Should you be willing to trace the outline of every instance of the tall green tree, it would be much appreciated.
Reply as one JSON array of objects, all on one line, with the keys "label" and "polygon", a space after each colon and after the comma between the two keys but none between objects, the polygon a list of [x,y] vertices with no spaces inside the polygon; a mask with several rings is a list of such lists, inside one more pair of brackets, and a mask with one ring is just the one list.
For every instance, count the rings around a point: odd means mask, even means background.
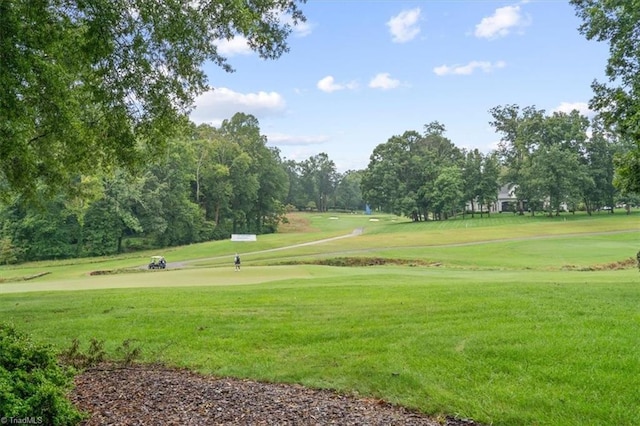
[{"label": "tall green tree", "polygon": [[373,207],[377,207],[385,211],[409,217],[415,221],[426,220],[429,216],[429,212],[435,212],[437,201],[433,196],[438,192],[436,181],[444,169],[450,167],[462,168],[464,155],[445,135],[445,125],[435,121],[424,126],[424,134],[409,130],[400,135],[394,136],[385,143],[377,146],[370,158],[370,162],[362,177],[363,198]]},{"label": "tall green tree", "polygon": [[[447,202],[443,204],[438,180],[447,169],[454,168],[458,170],[456,177],[456,185],[464,163],[464,154],[450,139],[445,136],[446,129],[444,125],[436,120],[425,125],[423,135],[411,146],[412,160],[413,182],[417,184],[416,188],[411,187],[411,193],[416,193],[419,212],[418,219],[422,217],[428,218],[430,210],[436,219],[447,218],[442,213],[454,207]],[[452,171],[446,172],[448,182],[453,176]],[[459,197],[456,190],[455,198]]]},{"label": "tall green tree", "polygon": [[152,237],[155,241],[155,245],[160,247],[181,245],[201,241],[201,231],[204,225],[204,214],[192,197],[191,186],[193,179],[191,166],[194,158],[193,151],[189,149],[190,141],[182,139],[175,139],[170,141],[165,154],[148,167],[142,190],[140,208],[136,213],[138,217],[145,236]]},{"label": "tall green tree", "polygon": [[117,169],[112,174],[103,176],[104,197],[93,203],[85,214],[85,220],[84,242],[86,252],[90,255],[103,255],[123,252],[123,239],[128,236],[141,235],[144,231],[141,221],[143,215],[153,207],[144,204],[144,188],[147,176],[136,177],[129,175],[125,170]]},{"label": "tall green tree", "polygon": [[283,161],[283,167],[287,176],[287,194],[285,198],[285,205],[293,206],[299,210],[304,210],[308,201],[302,187],[301,176],[301,164],[292,159],[287,159]]},{"label": "tall green tree", "polygon": [[364,199],[372,208],[399,215],[404,214],[417,220],[417,208],[414,194],[409,194],[407,187],[411,159],[410,148],[412,141],[421,138],[417,132],[406,132],[402,135],[397,135],[390,138],[384,143],[377,145],[370,157],[370,161],[362,177],[362,190]]},{"label": "tall green tree", "polygon": [[355,211],[364,209],[364,205],[361,191],[362,171],[349,170],[342,175],[336,188],[336,207],[347,210]]},{"label": "tall green tree", "polygon": [[[481,217],[482,215],[483,207],[491,205],[497,201],[498,193],[500,186],[500,166],[498,157],[496,153],[493,152],[485,155],[482,155],[480,176],[477,187],[477,200],[481,207]],[[487,210],[490,215],[490,209]]]},{"label": "tall green tree", "polygon": [[594,81],[592,85],[594,93],[590,106],[601,114],[606,124],[612,127],[624,138],[633,142],[632,149],[616,157],[616,184],[622,192],[640,194],[640,22],[640,3],[636,0],[571,0],[570,3],[576,8],[576,12],[583,22],[579,30],[587,39],[608,42],[610,55],[605,70],[609,83]]},{"label": "tall green tree", "polygon": [[526,202],[531,208],[540,201],[540,195],[530,180],[530,155],[532,148],[539,141],[535,139],[539,137],[541,124],[544,118],[545,112],[532,106],[521,109],[518,105],[495,106],[489,111],[493,119],[490,123],[501,136],[496,152],[505,168],[505,172],[503,176],[503,183],[511,186],[517,198],[517,209],[522,215]]},{"label": "tall green tree", "polygon": [[257,225],[253,211],[258,198],[258,192],[260,187],[258,157],[262,149],[265,149],[266,137],[260,134],[259,122],[254,116],[242,113],[236,113],[229,119],[224,120],[220,128],[221,135],[224,140],[237,146],[239,154],[233,157],[229,169],[229,176],[233,190],[230,202],[232,218],[232,229],[234,233],[241,232],[256,232]]},{"label": "tall green tree", "polygon": [[288,50],[286,40],[292,28],[281,16],[289,14],[294,25],[305,19],[298,5],[305,0],[199,1],[167,0],[94,0],[78,1],[56,0],[5,0],[0,3],[0,175],[0,195],[12,190],[34,195],[34,182],[41,180],[51,188],[64,188],[70,177],[112,164],[134,167],[145,161],[147,152],[158,152],[183,121],[196,96],[208,88],[207,79],[202,67],[205,62],[212,62],[227,71],[234,71],[216,46],[215,40],[244,36],[251,48],[264,58],[275,59]]},{"label": "tall green tree", "polygon": [[42,201],[37,206],[22,197],[15,197],[11,203],[4,206],[0,214],[0,221],[4,223],[1,233],[7,243],[9,241],[17,261],[25,261],[72,258],[77,256],[78,252],[77,246],[80,226],[74,213],[66,208],[64,197],[60,194],[54,197],[42,197]]},{"label": "tall green tree", "polygon": [[589,175],[585,157],[589,120],[574,109],[571,113],[555,112],[548,116],[544,110],[538,110],[533,107],[527,107],[520,112],[519,107],[511,105],[506,107],[497,107],[491,110],[494,120],[493,125],[502,135],[498,151],[506,167],[506,183],[513,185],[522,211],[525,200],[532,213],[546,205],[550,214],[560,211],[561,205],[570,204],[572,200],[581,197],[583,192],[592,184],[592,179]]},{"label": "tall green tree", "polygon": [[[582,190],[582,199],[586,210],[589,215],[596,209],[605,206],[611,206],[615,205],[615,199],[618,192],[613,184],[615,174],[614,167],[614,157],[617,152],[622,152],[618,138],[613,134],[607,131],[605,127],[600,120],[592,120],[592,135],[586,143],[584,156],[587,169],[591,180],[585,182],[587,186]],[[615,212],[612,208],[611,213]]]},{"label": "tall green tree", "polygon": [[477,206],[477,204],[481,204],[478,199],[481,191],[481,182],[482,170],[483,154],[477,149],[475,149],[464,153],[464,163],[462,168],[464,189],[464,196],[471,208],[471,214],[473,218],[475,215],[476,207],[480,207],[480,211],[482,212],[482,206]]},{"label": "tall green tree", "polygon": [[335,164],[326,153],[320,153],[310,157],[301,163],[300,167],[301,173],[301,183],[304,190],[319,211],[327,211],[334,203],[334,194],[338,179],[338,175]]},{"label": "tall green tree", "polygon": [[453,216],[464,207],[464,200],[463,183],[460,168],[453,165],[442,168],[438,176],[435,180],[431,195],[435,217],[441,219],[446,219],[450,216]]}]

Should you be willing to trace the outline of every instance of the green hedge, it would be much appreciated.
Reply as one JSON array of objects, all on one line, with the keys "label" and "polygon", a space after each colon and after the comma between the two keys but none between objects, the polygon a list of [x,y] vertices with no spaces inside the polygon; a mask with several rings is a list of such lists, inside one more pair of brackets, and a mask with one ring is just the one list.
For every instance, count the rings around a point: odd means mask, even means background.
[{"label": "green hedge", "polygon": [[28,419],[38,424],[55,425],[77,425],[83,417],[66,397],[67,391],[72,387],[73,372],[59,364],[55,352],[49,347],[35,343],[26,335],[17,331],[13,326],[0,323],[0,416],[6,421],[10,419],[15,422]]}]

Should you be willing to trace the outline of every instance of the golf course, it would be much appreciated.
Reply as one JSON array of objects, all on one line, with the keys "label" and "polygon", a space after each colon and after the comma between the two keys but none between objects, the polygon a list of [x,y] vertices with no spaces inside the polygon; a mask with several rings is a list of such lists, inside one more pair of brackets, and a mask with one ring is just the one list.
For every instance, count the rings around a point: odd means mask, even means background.
[{"label": "golf course", "polygon": [[[34,339],[64,351],[76,338],[85,349],[93,338],[103,342],[106,353],[115,360],[124,341],[140,350],[136,362],[183,368],[207,375],[295,385],[386,401],[432,416],[451,416],[491,425],[631,425],[639,423],[640,383],[640,274],[636,257],[640,249],[640,210],[625,214],[622,209],[614,213],[564,213],[557,216],[498,214],[417,223],[395,215],[292,213],[277,234],[257,235],[257,241],[220,241],[110,257],[66,260],[0,266],[0,317]],[[147,270],[150,256],[163,255],[168,264],[165,270]],[[234,271],[234,253],[241,255],[241,271]]]}]

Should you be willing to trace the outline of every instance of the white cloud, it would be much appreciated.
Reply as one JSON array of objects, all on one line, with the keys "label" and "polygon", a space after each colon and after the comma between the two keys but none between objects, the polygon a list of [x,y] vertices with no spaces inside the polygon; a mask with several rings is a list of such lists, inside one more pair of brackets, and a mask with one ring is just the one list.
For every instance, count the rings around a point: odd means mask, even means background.
[{"label": "white cloud", "polygon": [[386,23],[392,36],[392,41],[398,43],[405,43],[415,38],[420,32],[418,24],[421,12],[420,8],[414,8],[416,9],[407,10],[400,12],[398,15],[394,16]]},{"label": "white cloud", "polygon": [[493,15],[482,19],[480,23],[476,25],[474,35],[480,38],[494,39],[506,36],[515,28],[522,28],[530,24],[530,19],[523,15],[519,5],[507,6],[496,9]]},{"label": "white cloud", "polygon": [[293,34],[297,37],[304,37],[308,36],[312,32],[315,27],[316,26],[308,21],[304,21],[306,22],[300,22],[299,21],[297,25],[290,24],[292,29],[293,29]]},{"label": "white cloud", "polygon": [[357,84],[355,81],[344,84],[336,83],[333,76],[330,75],[323,78],[317,82],[317,88],[325,92],[330,93],[336,91],[348,89],[357,89]]},{"label": "white cloud", "polygon": [[315,25],[310,23],[308,20],[303,22],[299,21],[296,25],[294,22],[290,14],[281,13],[278,18],[280,23],[291,26],[292,31],[293,35],[300,37],[304,37],[310,34],[315,26]]},{"label": "white cloud", "polygon": [[299,37],[304,37],[310,35],[314,27],[314,25],[308,22],[301,22],[294,26],[293,27],[293,34]]},{"label": "white cloud", "polygon": [[400,81],[395,79],[391,78],[389,73],[380,73],[373,77],[369,83],[370,88],[387,90],[395,88],[400,85]]},{"label": "white cloud", "polygon": [[325,135],[317,135],[313,136],[305,135],[292,135],[277,133],[270,133],[266,135],[268,142],[272,144],[292,146],[303,146],[323,144],[329,140],[329,137]]},{"label": "white cloud", "polygon": [[236,55],[249,55],[253,53],[253,52],[249,46],[246,38],[242,36],[237,36],[232,39],[228,40],[222,39],[216,40],[214,43],[216,46],[219,54],[230,57]]},{"label": "white cloud", "polygon": [[230,118],[237,112],[241,112],[259,117],[279,115],[285,110],[286,103],[283,97],[276,92],[239,93],[227,88],[221,87],[206,92],[197,98],[195,102],[196,109],[191,113],[191,119],[197,123],[220,123],[222,120]]},{"label": "white cloud", "polygon": [[573,110],[577,110],[580,114],[589,117],[593,117],[595,113],[589,109],[588,103],[584,102],[561,102],[561,104],[552,111],[555,112],[562,112],[568,114],[572,112]]},{"label": "white cloud", "polygon": [[507,64],[503,61],[499,61],[494,63],[487,61],[472,61],[465,65],[451,65],[453,66],[443,65],[433,69],[434,73],[439,76],[452,75],[470,75],[477,69],[479,69],[486,73],[492,72],[496,69],[504,68]]}]

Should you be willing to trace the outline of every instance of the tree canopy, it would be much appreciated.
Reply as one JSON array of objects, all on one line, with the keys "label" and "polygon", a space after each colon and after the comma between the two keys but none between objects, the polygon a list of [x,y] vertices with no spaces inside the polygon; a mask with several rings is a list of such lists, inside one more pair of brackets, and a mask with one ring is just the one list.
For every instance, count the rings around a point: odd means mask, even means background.
[{"label": "tree canopy", "polygon": [[584,21],[578,30],[590,40],[605,41],[609,43],[610,56],[605,69],[610,84],[595,81],[592,85],[595,93],[590,105],[601,114],[606,124],[613,127],[623,137],[633,142],[635,147],[617,158],[616,183],[623,192],[640,194],[640,23],[640,0],[570,0],[576,9],[576,13]]},{"label": "tree canopy", "polygon": [[67,185],[71,176],[100,167],[118,165],[135,168],[149,152],[157,152],[182,123],[196,96],[208,88],[207,78],[202,69],[204,62],[211,61],[229,72],[234,70],[218,51],[214,41],[240,35],[246,38],[250,47],[263,58],[275,59],[288,50],[286,40],[292,28],[282,16],[288,15],[293,25],[305,19],[297,4],[306,0],[198,1],[170,0],[5,0],[0,3],[0,157],[0,195],[13,191],[35,195],[35,182],[41,181],[53,190]]}]

